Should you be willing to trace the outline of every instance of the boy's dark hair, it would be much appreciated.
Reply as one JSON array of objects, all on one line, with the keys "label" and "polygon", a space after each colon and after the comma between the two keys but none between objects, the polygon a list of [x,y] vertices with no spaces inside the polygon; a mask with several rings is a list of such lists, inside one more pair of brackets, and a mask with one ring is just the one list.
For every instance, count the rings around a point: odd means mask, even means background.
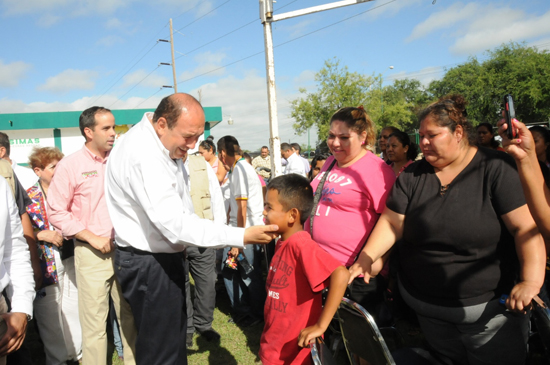
[{"label": "boy's dark hair", "polygon": [[313,207],[313,190],[307,178],[297,174],[289,174],[276,177],[270,181],[267,187],[267,190],[277,190],[279,197],[279,201],[286,211],[295,208],[300,212],[300,223],[303,225],[309,216]]},{"label": "boy's dark hair", "polygon": [[217,141],[218,152],[224,151],[228,156],[233,157],[235,156],[235,154],[241,155],[242,153],[239,144],[238,140],[233,136],[228,135],[221,138]]}]

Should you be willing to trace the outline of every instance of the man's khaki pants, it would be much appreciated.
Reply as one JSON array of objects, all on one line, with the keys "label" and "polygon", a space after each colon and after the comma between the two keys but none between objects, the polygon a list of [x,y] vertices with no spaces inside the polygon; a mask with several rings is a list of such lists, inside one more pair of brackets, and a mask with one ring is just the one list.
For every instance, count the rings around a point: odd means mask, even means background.
[{"label": "man's khaki pants", "polygon": [[82,330],[82,359],[83,365],[105,365],[107,361],[107,340],[106,327],[109,311],[109,294],[112,298],[120,328],[121,337],[124,349],[124,361],[126,365],[135,364],[135,343],[137,334],[132,313],[129,304],[122,296],[120,286],[116,280],[113,266],[114,250],[107,254],[103,254],[86,243],[75,239],[75,261],[79,303],[79,314]]}]

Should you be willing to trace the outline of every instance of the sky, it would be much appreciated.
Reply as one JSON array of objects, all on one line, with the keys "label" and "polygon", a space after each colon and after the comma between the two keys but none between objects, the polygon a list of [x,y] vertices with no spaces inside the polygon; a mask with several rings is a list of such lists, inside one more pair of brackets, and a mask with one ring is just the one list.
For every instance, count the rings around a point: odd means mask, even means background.
[{"label": "sky", "polygon": [[[229,134],[237,138],[244,149],[254,151],[269,143],[269,124],[263,25],[259,18],[259,2],[248,0],[29,0],[0,0],[0,113],[63,111],[80,111],[97,104],[112,109],[132,109],[155,108],[162,98],[172,93],[172,89],[161,86],[173,86],[172,67],[158,64],[171,62],[171,45],[158,39],[170,40],[169,19],[173,21],[178,91],[187,92],[200,99],[203,106],[222,106],[224,120],[211,131],[216,139]],[[389,0],[377,0],[280,21],[273,24],[274,61],[280,140],[308,144],[308,134],[296,135],[292,127],[290,101],[300,97],[300,87],[315,93],[315,75],[327,60],[337,60],[350,71],[368,75],[382,75],[386,85],[399,78],[415,78],[425,84],[444,75],[445,70],[467,61],[471,57],[486,58],[486,51],[510,41],[520,42],[543,49],[550,49],[550,0],[510,1]],[[276,0],[274,15],[331,2],[306,0]],[[318,138],[312,129],[309,142],[314,145]]]}]

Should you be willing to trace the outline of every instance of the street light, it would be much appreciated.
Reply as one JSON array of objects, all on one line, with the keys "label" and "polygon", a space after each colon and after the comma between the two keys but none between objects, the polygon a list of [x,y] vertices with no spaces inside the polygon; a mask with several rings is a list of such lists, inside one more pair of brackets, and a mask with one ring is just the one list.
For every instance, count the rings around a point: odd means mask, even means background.
[{"label": "street light", "polygon": [[[380,84],[381,102],[381,114],[383,114],[383,96],[382,87],[383,75],[389,70],[385,70],[380,76]],[[393,70],[394,68],[394,66],[389,66],[388,69]]]}]

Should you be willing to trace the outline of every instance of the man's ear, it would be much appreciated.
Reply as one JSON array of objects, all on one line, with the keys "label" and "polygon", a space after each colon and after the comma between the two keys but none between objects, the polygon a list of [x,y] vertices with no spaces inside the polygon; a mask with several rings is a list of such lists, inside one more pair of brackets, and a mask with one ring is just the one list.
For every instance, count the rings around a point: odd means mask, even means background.
[{"label": "man's ear", "polygon": [[86,137],[86,141],[90,141],[93,140],[93,130],[87,127],[84,129],[84,133]]},{"label": "man's ear", "polygon": [[6,154],[6,148],[4,147],[0,147],[0,159],[4,159],[2,158],[7,157]]},{"label": "man's ear", "polygon": [[163,136],[166,132],[168,128],[167,121],[164,117],[160,117],[155,124],[156,124],[156,128],[157,133],[159,136]]}]

